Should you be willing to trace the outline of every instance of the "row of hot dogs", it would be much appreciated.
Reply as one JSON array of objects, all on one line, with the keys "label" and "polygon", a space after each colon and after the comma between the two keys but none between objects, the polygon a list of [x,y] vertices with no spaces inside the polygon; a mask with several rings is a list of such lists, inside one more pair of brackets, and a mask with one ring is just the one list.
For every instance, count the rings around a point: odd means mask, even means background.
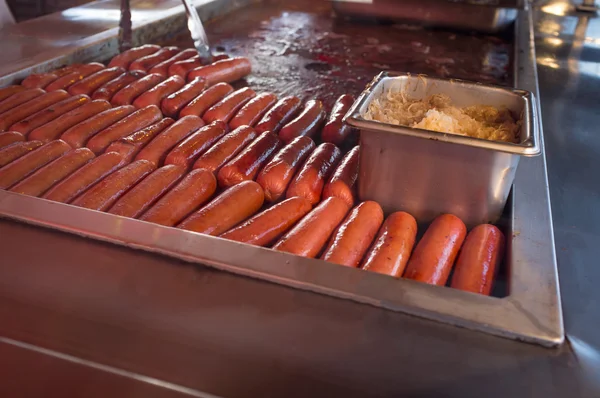
[{"label": "row of hot dogs", "polygon": [[[243,58],[224,59],[207,66],[199,65],[165,79],[178,66],[199,63],[197,57],[182,60],[184,51],[144,46],[119,55],[106,67],[79,78],[76,66],[26,79],[23,85],[0,89],[0,130],[11,130],[0,133],[0,188],[93,209],[284,251],[349,266],[444,286],[456,261],[451,286],[488,295],[503,252],[503,234],[493,225],[475,227],[465,239],[466,227],[458,218],[444,214],[433,222],[413,251],[418,227],[413,217],[403,212],[393,213],[384,221],[383,211],[376,202],[363,202],[354,208],[359,150],[357,146],[344,155],[336,145],[344,141],[351,130],[340,121],[353,101],[351,96],[341,96],[328,119],[320,101],[308,101],[302,110],[300,99],[291,96],[280,100],[272,93],[257,94],[249,88],[234,91],[228,83],[250,73],[249,63]],[[22,102],[23,94],[33,90],[43,93]],[[155,73],[162,78],[151,84],[142,81]],[[136,75],[140,75],[126,84],[113,82]],[[312,138],[319,134],[324,143],[317,146]]]}]

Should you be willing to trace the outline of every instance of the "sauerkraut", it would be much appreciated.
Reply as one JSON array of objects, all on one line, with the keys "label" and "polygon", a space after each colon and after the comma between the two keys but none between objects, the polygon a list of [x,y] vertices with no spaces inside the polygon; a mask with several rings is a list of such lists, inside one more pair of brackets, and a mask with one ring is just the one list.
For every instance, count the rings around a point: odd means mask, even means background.
[{"label": "sauerkraut", "polygon": [[462,135],[489,140],[517,143],[520,127],[520,122],[515,120],[508,109],[498,109],[492,106],[478,105],[460,108],[453,106],[449,96],[442,94],[435,94],[421,100],[409,98],[403,91],[390,92],[372,101],[363,117],[368,120],[376,121],[445,133]]}]

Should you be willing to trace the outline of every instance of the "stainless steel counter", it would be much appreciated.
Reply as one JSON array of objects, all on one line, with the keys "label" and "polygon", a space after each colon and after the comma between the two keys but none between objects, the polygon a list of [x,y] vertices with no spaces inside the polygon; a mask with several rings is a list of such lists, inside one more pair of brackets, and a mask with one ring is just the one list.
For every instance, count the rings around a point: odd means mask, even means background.
[{"label": "stainless steel counter", "polygon": [[[590,132],[600,120],[594,109],[598,75],[590,73],[594,52],[594,39],[580,41],[570,31],[553,33],[549,26],[567,29],[573,19],[538,13],[538,29],[553,40],[540,36],[537,40],[542,104],[566,327],[570,342],[553,351],[336,299],[295,290],[113,246],[7,221],[0,221],[0,261],[14,269],[11,285],[2,284],[0,295],[0,368],[11,382],[0,384],[0,396],[37,396],[48,387],[67,396],[106,396],[110,390],[133,396],[202,396],[201,391],[228,397],[259,396],[483,396],[492,397],[521,396],[534,397],[593,396],[592,376],[599,374],[598,298],[600,294],[592,285],[600,275],[595,263],[599,249],[598,190],[594,173],[600,161],[594,157],[600,139]],[[16,366],[36,366],[36,382],[20,376]],[[56,384],[56,378],[77,368],[78,382]],[[595,21],[589,22],[587,35],[599,37]],[[102,380],[103,389],[90,389]],[[158,386],[150,394],[147,385]]]}]

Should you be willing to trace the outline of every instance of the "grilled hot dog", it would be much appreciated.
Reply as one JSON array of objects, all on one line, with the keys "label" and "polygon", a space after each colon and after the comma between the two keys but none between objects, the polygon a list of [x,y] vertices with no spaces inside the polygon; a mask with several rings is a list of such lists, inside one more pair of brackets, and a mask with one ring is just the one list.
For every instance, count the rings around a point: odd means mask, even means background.
[{"label": "grilled hot dog", "polygon": [[325,185],[323,191],[323,199],[334,196],[342,199],[347,202],[349,206],[353,206],[356,198],[356,188],[355,186],[358,176],[359,146],[356,146],[345,155]]},{"label": "grilled hot dog", "polygon": [[215,173],[225,164],[234,157],[241,151],[251,142],[257,137],[256,132],[250,126],[242,126],[227,134],[206,152],[198,158],[193,167],[195,169],[205,169]]},{"label": "grilled hot dog", "polygon": [[117,66],[125,69],[129,68],[130,64],[134,61],[138,59],[155,53],[160,50],[160,46],[151,44],[147,44],[142,46],[136,47],[119,54],[112,58],[112,59],[108,65],[108,67],[113,67]]},{"label": "grilled hot dog", "polygon": [[116,152],[122,155],[124,160],[128,163],[132,161],[133,159],[145,145],[165,129],[173,124],[175,120],[168,118],[163,118],[162,120],[147,127],[137,131],[126,137],[120,139],[110,144],[105,151],[105,153]]},{"label": "grilled hot dog", "polygon": [[277,101],[277,96],[272,93],[261,93],[245,104],[235,115],[231,120],[229,125],[232,130],[244,125],[254,126]]},{"label": "grilled hot dog", "polygon": [[140,217],[140,219],[146,221],[168,226],[174,226],[191,213],[202,205],[212,196],[216,189],[216,179],[212,173],[203,169],[198,169],[191,172],[184,177],[175,187],[165,194],[162,198]]},{"label": "grilled hot dog", "polygon": [[349,126],[341,121],[356,99],[350,95],[346,94],[339,97],[334,105],[330,115],[321,133],[321,137],[324,142],[329,142],[337,145],[341,145],[353,129]]},{"label": "grilled hot dog", "polygon": [[466,232],[466,228],[463,222],[456,216],[449,214],[444,214],[439,216],[433,221],[416,247],[414,252],[409,261],[404,274],[405,278],[411,279],[430,284],[443,286],[445,285],[459,250],[465,238]]},{"label": "grilled hot dog", "polygon": [[179,90],[165,97],[161,102],[161,110],[165,116],[176,117],[182,109],[201,93],[206,88],[206,81],[201,78],[196,78]]},{"label": "grilled hot dog", "polygon": [[185,84],[185,80],[178,76],[172,76],[153,87],[142,94],[134,100],[133,105],[137,108],[141,108],[152,105],[160,107],[162,99],[182,88]]},{"label": "grilled hot dog", "polygon": [[413,216],[404,212],[396,212],[388,216],[380,230],[376,239],[368,253],[362,265],[363,269],[392,276],[397,278],[402,276],[410,256],[415,243],[417,231],[417,223]]},{"label": "grilled hot dog", "polygon": [[134,107],[130,105],[127,105],[106,110],[79,123],[71,127],[61,135],[61,139],[68,143],[72,148],[79,148],[85,145],[89,139],[91,137],[108,127],[126,117],[135,111]]},{"label": "grilled hot dog", "polygon": [[0,149],[10,145],[16,142],[18,142],[25,141],[25,137],[20,132],[14,131],[6,131],[8,132],[4,132],[0,133]]},{"label": "grilled hot dog", "polygon": [[188,73],[187,77],[188,81],[198,77],[204,78],[209,86],[222,82],[229,83],[239,80],[251,73],[251,65],[249,59],[242,57],[235,57],[216,61],[209,65],[199,67],[192,70]]},{"label": "grilled hot dog", "polygon": [[270,131],[274,133],[278,133],[280,129],[292,119],[299,109],[301,102],[299,98],[293,96],[289,96],[281,99],[268,111],[258,123],[255,128],[256,128],[257,132],[261,133],[265,131]]},{"label": "grilled hot dog", "polygon": [[233,92],[233,88],[228,83],[219,83],[207,89],[195,98],[179,112],[181,117],[191,115],[202,117],[206,111],[208,109],[220,101],[228,95]]},{"label": "grilled hot dog", "polygon": [[146,73],[139,71],[128,71],[109,81],[94,91],[92,95],[92,99],[101,99],[111,101],[114,95],[123,88],[143,77],[146,76]]},{"label": "grilled hot dog", "polygon": [[0,115],[0,131],[4,131],[9,128],[13,124],[22,120],[47,107],[52,105],[67,98],[68,94],[62,90],[46,93],[9,110],[1,114]]},{"label": "grilled hot dog", "polygon": [[133,104],[134,100],[141,95],[164,80],[163,76],[156,74],[149,74],[137,80],[136,80],[124,87],[114,94],[110,101],[113,106],[128,105]]},{"label": "grilled hot dog", "polygon": [[50,106],[12,125],[9,129],[13,131],[18,131],[26,135],[34,129],[52,121],[60,116],[89,102],[90,100],[88,96],[84,95],[76,95],[78,96],[69,97]]},{"label": "grilled hot dog", "polygon": [[304,136],[313,137],[321,127],[325,119],[326,115],[322,102],[317,100],[311,100],[306,103],[303,111],[294,119],[281,128],[279,136],[284,143],[290,143],[295,137]]},{"label": "grilled hot dog", "polygon": [[112,80],[123,74],[126,71],[120,67],[111,67],[113,68],[102,69],[86,77],[80,81],[70,86],[67,91],[72,95],[82,94],[86,95],[90,95],[97,89]]},{"label": "grilled hot dog", "polygon": [[207,124],[216,121],[221,121],[228,123],[238,110],[257,94],[252,89],[245,87],[230,94],[207,110],[202,117]]},{"label": "grilled hot dog", "polygon": [[0,168],[28,153],[41,146],[43,142],[37,141],[28,141],[24,142],[16,142],[0,149]]},{"label": "grilled hot dog", "polygon": [[191,167],[196,158],[203,153],[217,141],[225,135],[227,127],[225,123],[217,121],[198,129],[169,152],[165,159],[165,164],[179,165],[187,169]]}]

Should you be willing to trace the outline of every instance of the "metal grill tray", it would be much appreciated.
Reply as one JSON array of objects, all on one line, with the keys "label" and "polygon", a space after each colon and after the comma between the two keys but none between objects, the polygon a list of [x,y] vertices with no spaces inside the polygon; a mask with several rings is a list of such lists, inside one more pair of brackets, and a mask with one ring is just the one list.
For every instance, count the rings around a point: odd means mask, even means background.
[{"label": "metal grill tray", "polygon": [[[163,254],[195,263],[200,263],[222,270],[297,288],[333,296],[447,323],[504,337],[539,344],[550,347],[563,343],[564,337],[545,160],[543,156],[522,159],[513,187],[506,230],[508,237],[506,263],[508,270],[508,295],[502,298],[488,297],[444,287],[439,287],[339,266],[315,259],[309,259],[182,230],[153,224],[0,190],[0,216],[137,249]],[[515,65],[516,86],[537,93],[537,81],[534,50],[532,46],[532,25],[530,12],[521,11],[518,18],[515,47],[516,60]],[[15,76],[10,76],[6,79],[0,78],[0,86],[8,84]],[[73,62],[78,62],[75,55],[68,58]]]}]

